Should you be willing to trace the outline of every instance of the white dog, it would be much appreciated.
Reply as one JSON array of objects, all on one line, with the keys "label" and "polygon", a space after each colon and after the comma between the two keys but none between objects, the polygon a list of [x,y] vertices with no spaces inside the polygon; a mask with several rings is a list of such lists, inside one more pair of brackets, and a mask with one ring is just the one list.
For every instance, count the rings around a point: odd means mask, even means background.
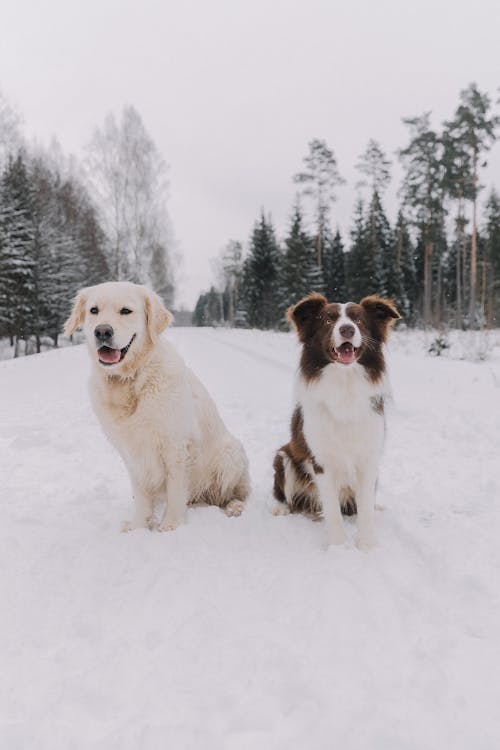
[{"label": "white dog", "polygon": [[166,504],[158,530],[173,530],[185,520],[186,506],[190,503],[212,504],[223,508],[227,515],[240,515],[249,491],[248,462],[242,445],[227,431],[209,394],[168,342],[158,337],[171,321],[172,316],[155,293],[142,286],[126,282],[110,282],[81,290],[76,298],[73,310],[64,328],[67,337],[82,325],[93,366],[90,382],[90,393],[94,409],[107,436],[123,458],[130,476],[135,502],[133,521],[123,523],[123,531],[141,527],[154,528],[154,501],[163,500]]}]

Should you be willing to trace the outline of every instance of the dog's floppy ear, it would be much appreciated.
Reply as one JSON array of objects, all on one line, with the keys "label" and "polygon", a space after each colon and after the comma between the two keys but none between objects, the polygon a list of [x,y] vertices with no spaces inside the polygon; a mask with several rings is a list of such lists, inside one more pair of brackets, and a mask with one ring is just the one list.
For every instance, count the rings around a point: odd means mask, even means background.
[{"label": "dog's floppy ear", "polygon": [[322,310],[326,306],[327,302],[325,297],[318,293],[312,293],[296,304],[287,309],[286,317],[290,323],[296,330],[300,341],[304,341],[307,337],[311,329],[311,323],[318,318]]},{"label": "dog's floppy ear", "polygon": [[64,325],[64,335],[68,337],[75,332],[77,328],[83,324],[85,316],[85,307],[88,288],[81,289],[75,298],[71,314]]},{"label": "dog's floppy ear", "polygon": [[155,341],[159,334],[161,334],[172,321],[174,316],[166,309],[160,297],[154,292],[144,287],[145,311],[147,328],[151,341]]},{"label": "dog's floppy ear", "polygon": [[401,317],[395,306],[394,302],[390,299],[381,298],[376,295],[372,295],[362,299],[360,303],[382,334],[382,338],[385,340],[389,328],[395,321]]}]

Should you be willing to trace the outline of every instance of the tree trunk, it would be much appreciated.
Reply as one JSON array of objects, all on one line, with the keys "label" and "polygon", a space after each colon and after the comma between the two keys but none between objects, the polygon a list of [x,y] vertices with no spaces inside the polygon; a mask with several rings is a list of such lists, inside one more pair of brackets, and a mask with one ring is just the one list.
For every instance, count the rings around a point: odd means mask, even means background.
[{"label": "tree trunk", "polygon": [[36,343],[36,353],[40,353],[41,349],[41,343],[40,336],[38,333],[35,335]]},{"label": "tree trunk", "polygon": [[476,327],[476,305],[477,283],[477,198],[476,194],[477,176],[477,148],[474,143],[473,156],[473,187],[474,191],[473,206],[472,234],[471,241],[471,254],[470,283],[469,317],[470,319],[469,323],[472,328]]},{"label": "tree trunk", "polygon": [[440,261],[438,266],[437,281],[437,287],[435,299],[434,320],[435,326],[439,328],[442,322],[442,266]]},{"label": "tree trunk", "polygon": [[431,322],[431,258],[433,250],[433,243],[428,240],[425,240],[424,249],[424,297],[423,310],[424,324],[428,326]]},{"label": "tree trunk", "polygon": [[228,285],[228,320],[230,327],[234,327],[234,291],[233,284],[230,282]]},{"label": "tree trunk", "polygon": [[317,262],[318,268],[322,269],[322,230],[320,226],[319,229],[317,237]]},{"label": "tree trunk", "polygon": [[493,278],[489,285],[488,290],[487,313],[487,329],[493,329],[495,325],[495,292],[497,284]]},{"label": "tree trunk", "polygon": [[463,210],[462,195],[459,199],[457,223],[458,233],[457,242],[456,269],[456,327],[461,329],[463,322],[462,297],[461,274],[461,252],[463,241],[464,226],[463,223]]},{"label": "tree trunk", "polygon": [[487,289],[486,284],[486,280],[487,276],[486,271],[486,263],[484,259],[482,262],[481,287],[481,329],[484,325],[486,314],[486,293]]}]

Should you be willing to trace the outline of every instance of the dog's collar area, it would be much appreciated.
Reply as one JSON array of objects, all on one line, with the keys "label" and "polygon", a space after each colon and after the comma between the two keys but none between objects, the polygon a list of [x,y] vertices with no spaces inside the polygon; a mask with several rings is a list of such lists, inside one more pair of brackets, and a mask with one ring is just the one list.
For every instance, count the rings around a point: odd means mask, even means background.
[{"label": "dog's collar area", "polygon": [[121,349],[115,349],[104,345],[98,349],[98,355],[99,363],[105,366],[111,366],[120,363],[126,355],[136,336],[135,332],[131,339],[127,345]]}]

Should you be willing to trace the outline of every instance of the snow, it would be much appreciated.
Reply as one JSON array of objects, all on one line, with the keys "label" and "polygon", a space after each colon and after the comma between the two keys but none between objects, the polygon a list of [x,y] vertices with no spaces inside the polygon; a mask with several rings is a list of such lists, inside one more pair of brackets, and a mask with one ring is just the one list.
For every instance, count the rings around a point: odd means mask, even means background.
[{"label": "snow", "polygon": [[[244,441],[250,460],[254,491],[242,518],[228,518],[215,508],[189,509],[188,524],[170,535],[141,531],[120,535],[120,522],[129,515],[130,491],[125,469],[98,427],[86,394],[87,356],[83,345],[0,363],[0,432],[2,507],[0,550],[1,643],[0,746],[11,749],[179,750],[373,750],[496,750],[500,745],[498,699],[500,688],[500,503],[500,358],[498,348],[482,363],[427,357],[404,332],[397,335],[388,357],[396,402],[389,415],[388,436],[379,484],[378,547],[366,554],[353,548],[325,551],[322,525],[299,516],[274,518],[270,513],[273,451],[287,438],[297,346],[291,334],[178,328],[167,334],[212,393],[228,426]],[[351,537],[355,522],[346,521]]]}]

